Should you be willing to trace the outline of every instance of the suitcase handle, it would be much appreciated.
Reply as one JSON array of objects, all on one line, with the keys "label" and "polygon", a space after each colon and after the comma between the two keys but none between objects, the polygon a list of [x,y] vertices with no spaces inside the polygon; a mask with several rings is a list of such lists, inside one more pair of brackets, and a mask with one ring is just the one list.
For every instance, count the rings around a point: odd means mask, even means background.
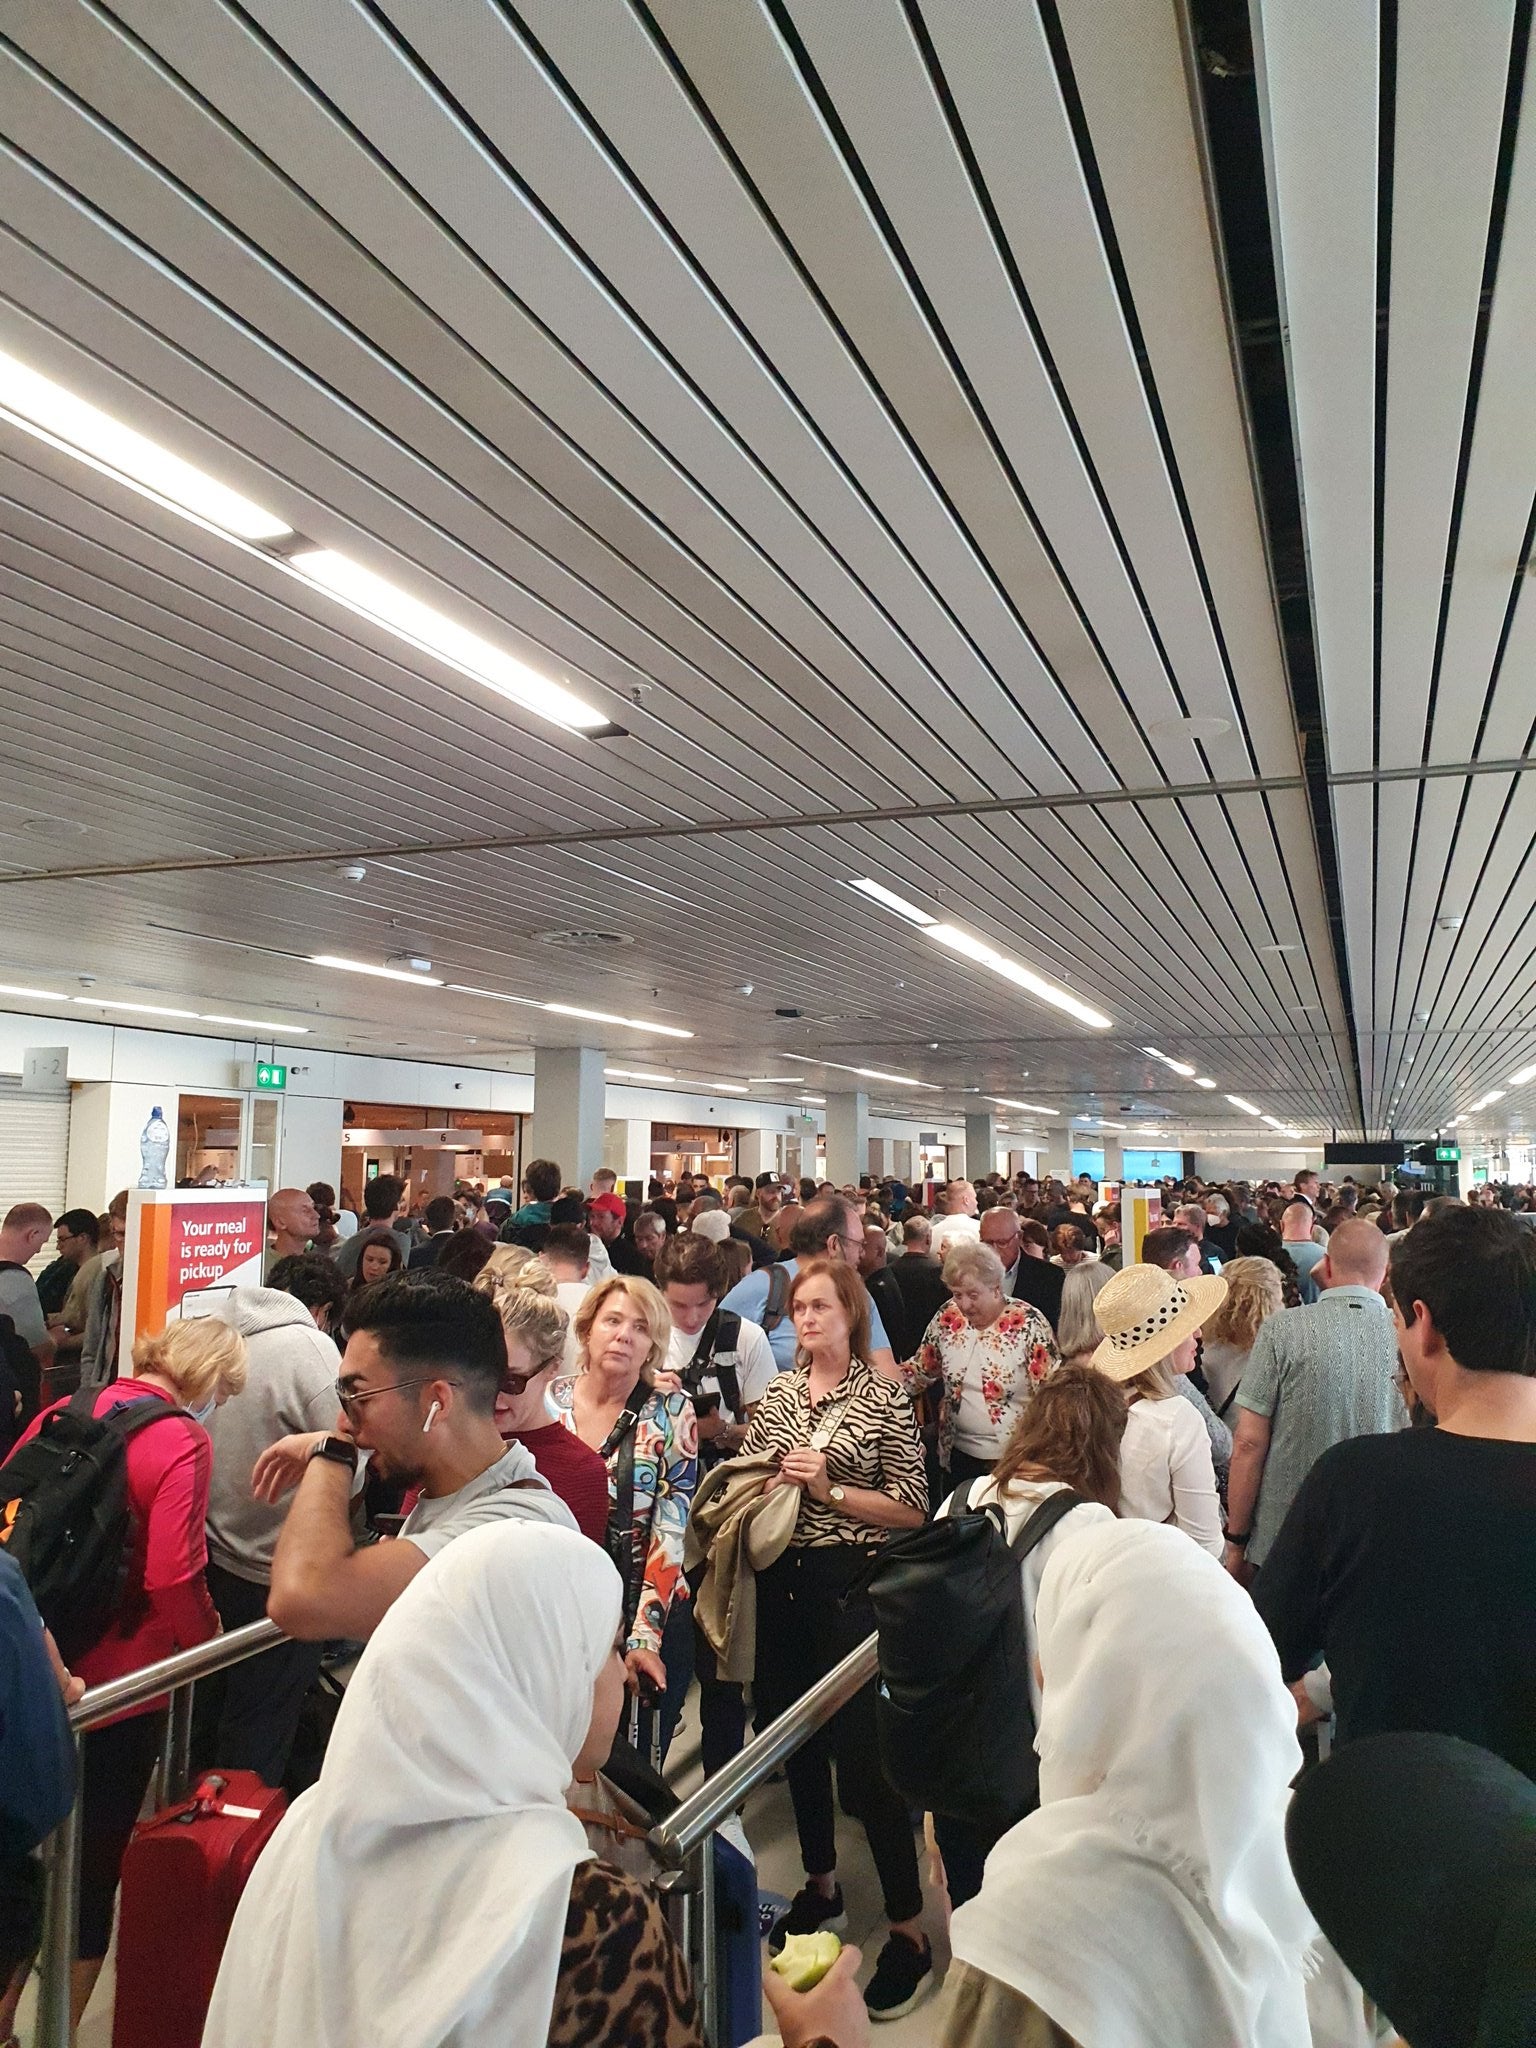
[{"label": "suitcase handle", "polygon": [[175,1817],[178,1824],[187,1825],[212,1817],[219,1809],[219,1801],[228,1784],[227,1778],[211,1773],[201,1779],[188,1806]]}]

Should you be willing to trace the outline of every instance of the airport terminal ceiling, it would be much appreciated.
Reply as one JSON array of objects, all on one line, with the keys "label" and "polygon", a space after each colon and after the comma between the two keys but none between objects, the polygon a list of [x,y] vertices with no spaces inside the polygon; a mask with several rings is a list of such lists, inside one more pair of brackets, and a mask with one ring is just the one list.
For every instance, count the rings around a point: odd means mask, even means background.
[{"label": "airport terminal ceiling", "polygon": [[[0,796],[0,1006],[43,1009],[20,989],[195,1013],[178,1030],[285,1021],[325,1045],[526,1068],[532,1044],[599,1040],[615,1067],[668,1070],[791,1100],[870,1068],[874,1103],[957,1114],[981,1091],[1039,1121],[1092,1112],[1179,1134],[1522,1132],[1533,1060],[1532,729],[1536,143],[1525,102],[1529,9],[1332,6],[1176,7],[1167,0],[464,0],[18,1],[0,39],[0,635],[8,770]],[[112,422],[223,487],[201,495]],[[435,987],[315,965],[317,954],[385,967]]]}]

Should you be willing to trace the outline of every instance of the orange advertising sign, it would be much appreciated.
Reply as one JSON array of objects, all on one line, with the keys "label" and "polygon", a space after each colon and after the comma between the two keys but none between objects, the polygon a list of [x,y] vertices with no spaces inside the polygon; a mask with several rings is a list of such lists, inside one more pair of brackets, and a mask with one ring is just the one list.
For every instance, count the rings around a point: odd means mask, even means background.
[{"label": "orange advertising sign", "polygon": [[261,1285],[266,1237],[266,1186],[235,1189],[134,1190],[131,1194],[124,1259],[124,1300],[119,1371],[130,1374],[132,1345],[137,1336],[162,1330],[169,1321],[213,1311],[235,1285]]}]

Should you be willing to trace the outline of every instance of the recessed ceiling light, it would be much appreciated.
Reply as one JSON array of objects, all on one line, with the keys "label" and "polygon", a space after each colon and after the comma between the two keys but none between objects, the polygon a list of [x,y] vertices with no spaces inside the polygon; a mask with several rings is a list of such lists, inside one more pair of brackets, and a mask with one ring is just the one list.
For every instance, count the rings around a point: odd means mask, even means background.
[{"label": "recessed ceiling light", "polygon": [[1438,928],[1448,931],[1459,929],[1466,921],[1463,914],[1448,914],[1436,918]]},{"label": "recessed ceiling light", "polygon": [[385,966],[361,962],[343,956],[317,955],[310,957],[313,964],[339,971],[346,971],[372,977],[430,987],[445,986],[440,978]]},{"label": "recessed ceiling light", "polygon": [[344,555],[328,549],[308,549],[287,557],[288,564],[302,579],[311,582],[355,612],[391,630],[421,650],[540,716],[573,731],[591,731],[610,725],[609,717],[501,648]]},{"label": "recessed ceiling light", "polygon": [[308,1035],[311,1028],[213,1013],[200,1013],[200,1020],[265,1033],[299,1035]]},{"label": "recessed ceiling light", "polygon": [[16,997],[21,999],[55,1001],[62,1002],[72,1000],[69,995],[28,986],[0,984],[0,995]]},{"label": "recessed ceiling light", "polygon": [[930,1092],[942,1092],[938,1085],[925,1083],[915,1078],[859,1066],[854,1066],[792,1053],[786,1053],[781,1056],[804,1064],[812,1064],[839,1071],[848,1072],[860,1077],[924,1090]]},{"label": "recessed ceiling light", "polygon": [[1502,1090],[1494,1090],[1489,1092],[1472,1105],[1472,1113],[1478,1112],[1503,1098],[1506,1091]]},{"label": "recessed ceiling light", "polygon": [[926,928],[925,935],[968,960],[985,967],[1046,1003],[1067,1013],[1093,1029],[1112,1029],[1111,1019],[1040,974],[971,933],[951,924],[934,924]]},{"label": "recessed ceiling light", "polygon": [[129,1001],[103,999],[88,995],[77,995],[70,999],[81,1005],[182,1020],[197,1020],[199,1014],[187,1010]]},{"label": "recessed ceiling light", "polygon": [[1214,1090],[1217,1084],[1212,1079],[1205,1077],[1196,1077],[1195,1085],[1203,1089]]},{"label": "recessed ceiling light", "polygon": [[1256,1117],[1262,1114],[1256,1107],[1242,1098],[1229,1094],[1225,1098],[1230,1104],[1244,1113]]},{"label": "recessed ceiling light", "polygon": [[651,1034],[686,1040],[693,1039],[692,1031],[644,1019],[633,1018],[551,1001],[543,1001],[470,985],[449,984],[449,991],[525,1007],[534,1007],[546,1012],[591,1021],[611,1024]]},{"label": "recessed ceiling light", "polygon": [[1194,1078],[1196,1071],[1193,1065],[1177,1060],[1154,1048],[1142,1047],[1144,1054],[1162,1063],[1185,1078]]},{"label": "recessed ceiling light", "polygon": [[867,896],[916,925],[930,927],[937,922],[930,914],[873,879],[863,878],[848,881],[846,886]]},{"label": "recessed ceiling light", "polygon": [[190,515],[225,533],[252,542],[274,540],[291,532],[286,523],[143,435],[7,353],[0,351],[0,408],[16,425],[178,512]]}]

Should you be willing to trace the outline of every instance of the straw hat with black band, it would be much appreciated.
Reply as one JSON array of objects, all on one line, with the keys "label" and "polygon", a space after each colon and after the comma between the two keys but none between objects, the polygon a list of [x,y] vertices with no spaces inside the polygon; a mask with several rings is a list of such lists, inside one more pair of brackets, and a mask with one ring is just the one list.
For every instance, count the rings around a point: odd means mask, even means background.
[{"label": "straw hat with black band", "polygon": [[1168,1356],[1208,1320],[1227,1297],[1227,1282],[1218,1275],[1177,1278],[1158,1266],[1136,1264],[1115,1274],[1094,1300],[1095,1317],[1105,1336],[1091,1357],[1092,1366],[1114,1380],[1127,1382]]}]

